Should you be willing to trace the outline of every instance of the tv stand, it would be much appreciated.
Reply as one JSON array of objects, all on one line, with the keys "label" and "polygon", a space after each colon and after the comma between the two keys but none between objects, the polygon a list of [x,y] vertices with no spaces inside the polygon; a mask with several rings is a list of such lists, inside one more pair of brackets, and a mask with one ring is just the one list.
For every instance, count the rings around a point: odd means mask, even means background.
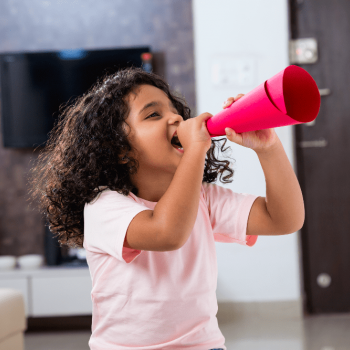
[{"label": "tv stand", "polygon": [[25,302],[25,309],[26,317],[43,317],[66,316],[75,316],[92,315],[92,309],[91,292],[92,286],[90,274],[88,267],[74,266],[69,267],[68,266],[44,266],[40,268],[28,270],[16,268],[12,270],[0,271],[0,288],[13,288],[22,292]]}]

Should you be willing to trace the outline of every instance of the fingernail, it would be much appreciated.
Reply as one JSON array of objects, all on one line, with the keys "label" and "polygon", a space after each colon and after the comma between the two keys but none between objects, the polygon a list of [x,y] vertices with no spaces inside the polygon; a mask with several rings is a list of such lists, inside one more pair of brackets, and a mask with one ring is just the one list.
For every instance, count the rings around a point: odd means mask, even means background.
[{"label": "fingernail", "polygon": [[228,107],[230,105],[229,102],[230,101],[226,101],[223,106],[224,109]]},{"label": "fingernail", "polygon": [[232,134],[230,129],[229,128],[225,128],[225,133],[226,131],[227,135],[231,135]]}]

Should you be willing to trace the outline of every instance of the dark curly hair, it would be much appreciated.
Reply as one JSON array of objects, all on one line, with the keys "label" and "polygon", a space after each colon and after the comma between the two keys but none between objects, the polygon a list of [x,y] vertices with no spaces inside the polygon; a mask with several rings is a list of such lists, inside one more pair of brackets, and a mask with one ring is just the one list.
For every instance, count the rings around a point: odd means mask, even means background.
[{"label": "dark curly hair", "polygon": [[[142,68],[130,67],[100,78],[86,93],[59,107],[59,115],[53,128],[48,135],[48,141],[38,157],[35,166],[30,169],[29,181],[30,189],[30,199],[38,199],[41,213],[45,215],[48,222],[50,231],[57,237],[61,246],[66,245],[74,248],[83,247],[84,231],[84,219],[83,214],[85,203],[89,203],[102,191],[98,186],[106,186],[110,189],[126,196],[131,192],[137,196],[138,190],[131,181],[130,175],[136,173],[138,168],[138,161],[131,157],[129,152],[133,150],[128,140],[128,135],[124,128],[130,108],[127,102],[127,96],[141,85],[148,84],[156,87],[164,91],[172,102],[184,120],[191,118],[191,111],[186,102],[178,93],[171,91],[169,86],[163,78],[153,73],[145,72]],[[228,139],[224,138],[217,140],[212,139],[212,144],[207,153],[203,178],[203,182],[211,183],[215,181],[220,173],[220,181],[228,183],[234,172],[230,167],[230,162],[226,160],[220,161],[215,156],[216,143],[225,139],[220,151],[225,151],[230,147],[223,149]],[[224,170],[230,173],[221,180]]]}]

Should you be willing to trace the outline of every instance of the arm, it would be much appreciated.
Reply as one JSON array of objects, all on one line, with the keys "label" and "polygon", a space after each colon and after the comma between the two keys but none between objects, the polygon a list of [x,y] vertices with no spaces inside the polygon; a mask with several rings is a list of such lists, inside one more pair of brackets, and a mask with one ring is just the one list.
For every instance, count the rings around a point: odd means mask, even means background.
[{"label": "arm", "polygon": [[[253,149],[257,154],[265,176],[266,184],[266,197],[258,197],[253,204],[248,218],[247,231],[247,235],[278,235],[292,233],[300,229],[303,225],[305,217],[304,203],[302,193],[297,178],[284,150],[283,146],[277,135],[273,129],[269,129],[246,132],[239,134],[235,133],[233,129],[227,129],[227,138],[231,141],[245,147]],[[230,105],[235,99],[231,97],[225,102],[224,107]],[[240,94],[236,98],[236,100],[245,95]]]},{"label": "arm", "polygon": [[170,185],[165,193],[158,202],[154,209],[153,216],[164,229],[164,233],[168,242],[172,242],[172,245],[177,248],[181,247],[187,240],[193,228],[198,212],[201,188],[204,170],[206,152],[198,148],[193,148],[186,151],[183,155]]},{"label": "arm", "polygon": [[198,211],[200,193],[204,169],[206,152],[199,148],[193,148],[188,150],[184,153],[172,180],[167,190],[158,202],[153,210],[145,210],[136,215],[129,225],[124,242],[124,246],[128,248],[151,251],[171,251],[180,248],[187,240],[195,223]]},{"label": "arm", "polygon": [[183,155],[170,185],[165,193],[158,202],[153,210],[148,210],[142,211],[135,216],[128,227],[124,242],[124,246],[128,248],[150,251],[171,251],[180,248],[187,240],[195,223],[198,212],[200,193],[204,169],[206,152],[199,148],[193,148],[186,151]]},{"label": "arm", "polygon": [[281,142],[278,138],[275,146],[266,151],[256,152],[258,156],[265,176],[266,184],[266,197],[258,197],[255,201],[251,209],[248,221],[247,230],[247,235],[275,235],[292,233],[299,230],[303,226],[305,215],[304,203],[302,193],[297,178],[284,150]]}]

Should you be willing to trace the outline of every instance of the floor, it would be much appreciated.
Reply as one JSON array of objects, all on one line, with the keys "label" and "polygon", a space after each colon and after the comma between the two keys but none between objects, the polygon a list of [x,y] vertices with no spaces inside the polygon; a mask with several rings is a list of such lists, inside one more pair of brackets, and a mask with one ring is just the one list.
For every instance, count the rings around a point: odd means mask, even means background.
[{"label": "floor", "polygon": [[[303,320],[280,320],[276,321],[266,320],[262,321],[252,320],[246,320],[234,323],[219,324],[221,330],[226,339],[226,346],[228,350],[350,350],[350,314],[338,314],[334,315],[305,317]],[[34,333],[29,333],[25,335],[25,350],[89,350],[88,342],[90,335],[90,331],[76,331],[74,332]]]}]

